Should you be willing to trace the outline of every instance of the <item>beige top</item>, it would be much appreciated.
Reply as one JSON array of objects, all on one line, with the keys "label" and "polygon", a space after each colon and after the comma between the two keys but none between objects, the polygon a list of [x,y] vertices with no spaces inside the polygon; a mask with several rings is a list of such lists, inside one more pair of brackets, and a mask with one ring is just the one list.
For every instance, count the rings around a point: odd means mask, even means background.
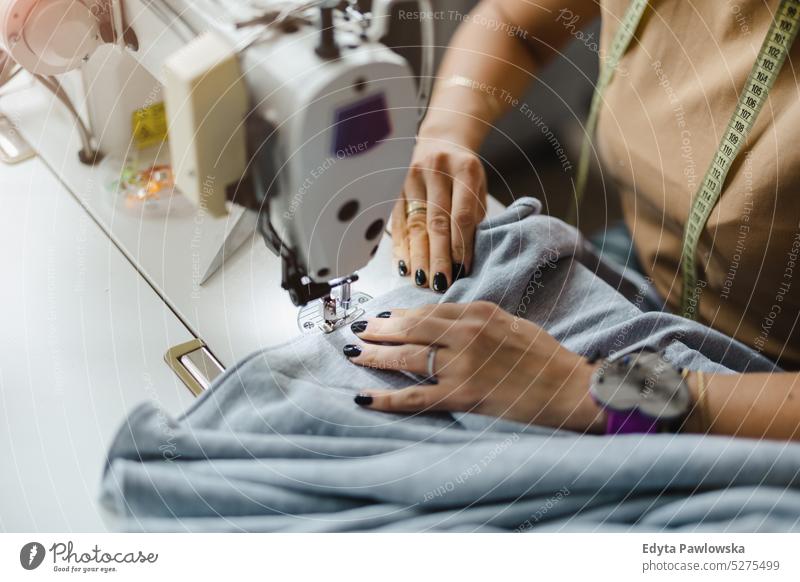
[{"label": "beige top", "polygon": [[[693,197],[713,157],[770,24],[779,0],[652,0],[636,36],[606,94],[606,104],[600,115],[597,140],[605,171],[620,185],[625,219],[633,235],[640,261],[672,309],[678,312],[681,292],[680,258],[683,228]],[[719,201],[700,240],[698,251],[699,278],[706,281],[699,310],[701,321],[757,349],[787,368],[800,368],[800,114],[800,42],[798,38],[741,153],[732,168]],[[601,60],[605,57],[629,0],[604,0]]]}]

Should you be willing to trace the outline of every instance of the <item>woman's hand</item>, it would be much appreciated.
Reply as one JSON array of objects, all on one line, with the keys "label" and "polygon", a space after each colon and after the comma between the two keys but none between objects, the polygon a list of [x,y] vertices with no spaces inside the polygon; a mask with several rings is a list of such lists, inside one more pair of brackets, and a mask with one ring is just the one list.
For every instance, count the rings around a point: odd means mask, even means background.
[{"label": "woman's hand", "polygon": [[[428,286],[442,294],[456,278],[468,273],[472,265],[474,240],[476,227],[485,215],[486,187],[486,176],[480,160],[474,152],[443,137],[430,137],[420,135],[404,187],[404,191],[394,210],[392,218],[392,231],[395,258],[401,277],[411,274],[418,286]],[[416,213],[406,217],[406,204],[414,201],[427,202],[427,213]]]},{"label": "woman's hand", "polygon": [[516,318],[492,303],[477,302],[468,304],[441,304],[410,310],[398,310],[352,325],[353,330],[364,343],[346,346],[345,353],[354,364],[381,369],[403,370],[427,376],[428,357],[431,346],[436,346],[434,369],[438,384],[412,387],[396,391],[365,391],[355,398],[358,404],[377,410],[396,412],[408,412],[438,410],[474,412],[523,422],[582,431],[602,432],[605,425],[603,413],[588,394],[593,366],[586,359],[567,350],[541,328],[530,322]]}]

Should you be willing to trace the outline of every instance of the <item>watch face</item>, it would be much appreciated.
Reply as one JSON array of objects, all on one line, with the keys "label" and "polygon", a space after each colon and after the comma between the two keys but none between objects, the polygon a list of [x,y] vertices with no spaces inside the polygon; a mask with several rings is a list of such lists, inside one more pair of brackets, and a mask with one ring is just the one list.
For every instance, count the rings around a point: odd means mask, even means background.
[{"label": "watch face", "polygon": [[600,405],[615,411],[623,412],[635,409],[649,417],[661,420],[674,420],[688,413],[691,405],[691,398],[689,390],[681,374],[676,370],[657,353],[647,352],[632,356],[624,357],[614,362],[607,362],[596,372],[591,388],[591,393]]}]

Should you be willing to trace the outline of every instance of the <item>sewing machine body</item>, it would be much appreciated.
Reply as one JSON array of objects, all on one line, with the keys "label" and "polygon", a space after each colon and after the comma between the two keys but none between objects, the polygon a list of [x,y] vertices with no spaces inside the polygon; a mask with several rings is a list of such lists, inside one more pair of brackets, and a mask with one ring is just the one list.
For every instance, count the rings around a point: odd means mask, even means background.
[{"label": "sewing machine body", "polygon": [[[329,2],[178,0],[81,0],[77,2],[6,0],[1,17],[0,37],[14,59],[41,79],[79,69],[98,155],[87,155],[84,143],[81,160],[112,156],[130,158],[130,149],[143,147],[136,140],[135,120],[155,116],[154,106],[166,103],[171,169],[180,192],[213,217],[227,216],[233,202],[257,214],[246,218],[239,209],[214,256],[204,264],[200,283],[205,283],[246,237],[239,232],[255,225],[269,247],[282,261],[280,283],[297,307],[319,299],[326,331],[345,320],[350,308],[349,285],[374,256],[402,184],[411,155],[420,107],[414,76],[405,60],[378,42],[388,16],[373,6],[377,14],[357,12],[358,4],[330,6]],[[152,162],[162,162],[166,147],[160,147]],[[134,74],[145,82],[129,83]],[[120,64],[130,74],[120,75]]]}]

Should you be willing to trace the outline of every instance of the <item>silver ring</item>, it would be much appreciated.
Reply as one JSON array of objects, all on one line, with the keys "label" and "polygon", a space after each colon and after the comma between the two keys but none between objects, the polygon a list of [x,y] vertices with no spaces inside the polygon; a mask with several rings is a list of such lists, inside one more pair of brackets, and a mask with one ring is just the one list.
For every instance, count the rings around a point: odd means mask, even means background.
[{"label": "silver ring", "polygon": [[427,367],[428,379],[434,380],[436,379],[435,368],[435,361],[437,352],[439,348],[438,346],[431,346],[428,352],[427,357]]}]

